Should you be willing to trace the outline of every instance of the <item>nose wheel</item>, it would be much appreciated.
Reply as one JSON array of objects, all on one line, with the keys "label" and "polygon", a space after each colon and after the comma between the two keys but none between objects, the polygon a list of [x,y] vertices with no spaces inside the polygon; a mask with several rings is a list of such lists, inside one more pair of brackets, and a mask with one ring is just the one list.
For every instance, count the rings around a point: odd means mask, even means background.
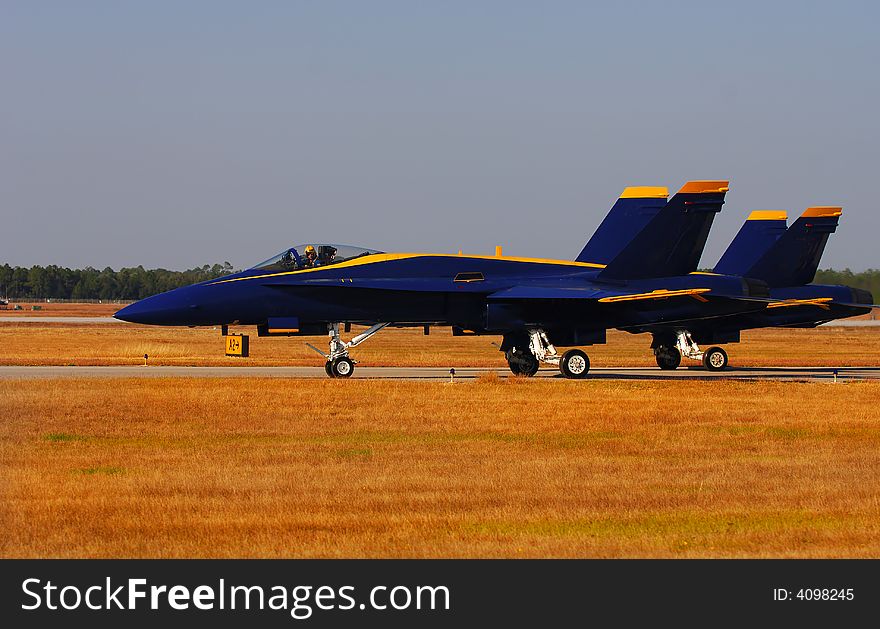
[{"label": "nose wheel", "polygon": [[325,363],[325,370],[330,378],[348,378],[354,373],[354,362],[349,358],[345,356],[341,356]]}]

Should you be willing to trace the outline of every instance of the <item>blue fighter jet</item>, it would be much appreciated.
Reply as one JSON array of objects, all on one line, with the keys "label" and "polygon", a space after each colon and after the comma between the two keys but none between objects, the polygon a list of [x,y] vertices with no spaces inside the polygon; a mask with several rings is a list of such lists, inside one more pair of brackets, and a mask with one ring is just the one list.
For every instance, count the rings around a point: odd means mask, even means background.
[{"label": "blue fighter jet", "polygon": [[[691,181],[669,200],[666,188],[627,188],[575,261],[515,257],[382,252],[360,247],[312,243],[294,246],[246,271],[147,298],[118,311],[116,318],[137,323],[180,326],[255,325],[260,336],[329,336],[329,351],[322,353],[330,377],[349,377],[355,369],[350,350],[387,326],[451,326],[454,335],[471,334],[502,335],[501,347],[512,373],[530,376],[537,372],[540,362],[557,366],[566,378],[582,378],[589,372],[589,357],[579,346],[604,343],[609,328],[677,334],[706,328],[709,321],[765,311],[773,301],[767,281],[732,274],[695,272],[715,214],[720,211],[729,184],[725,181]],[[699,352],[707,369],[724,369],[728,360],[721,347]],[[346,343],[339,333],[355,324],[369,327]],[[556,346],[572,348],[560,355]]]},{"label": "blue fighter jet", "polygon": [[786,211],[753,211],[712,271],[716,273],[743,276],[765,282],[769,286],[771,301],[765,310],[737,314],[693,323],[687,331],[662,325],[628,328],[628,332],[650,332],[655,336],[652,344],[658,365],[664,369],[676,369],[681,362],[682,357],[697,358],[688,340],[695,338],[701,342],[732,343],[739,342],[741,330],[769,327],[813,327],[829,321],[868,313],[874,306],[872,293],[847,286],[811,284],[829,236],[836,231],[842,208],[822,206],[809,208],[788,228]]}]

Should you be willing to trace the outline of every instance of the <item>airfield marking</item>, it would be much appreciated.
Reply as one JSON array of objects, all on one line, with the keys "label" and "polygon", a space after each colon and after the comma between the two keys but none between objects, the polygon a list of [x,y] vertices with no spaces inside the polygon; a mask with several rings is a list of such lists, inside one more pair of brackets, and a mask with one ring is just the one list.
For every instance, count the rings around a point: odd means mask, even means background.
[{"label": "airfield marking", "polygon": [[[298,379],[327,378],[323,367],[290,366],[286,367],[206,367],[172,366],[0,366],[0,379],[45,378],[119,378],[198,377],[207,378],[230,377],[265,377]],[[880,380],[880,367],[768,367],[734,368],[721,372],[710,372],[700,368],[680,368],[674,371],[665,371],[658,368],[628,367],[593,368],[585,380],[719,380],[834,381],[836,370],[838,381],[867,380]],[[379,367],[359,366],[352,377],[360,379],[388,379],[450,381],[449,369],[432,367]],[[455,367],[455,381],[473,380],[484,374],[495,371],[500,377],[510,375],[507,369]],[[535,377],[539,379],[563,378],[556,369],[541,369]]]}]

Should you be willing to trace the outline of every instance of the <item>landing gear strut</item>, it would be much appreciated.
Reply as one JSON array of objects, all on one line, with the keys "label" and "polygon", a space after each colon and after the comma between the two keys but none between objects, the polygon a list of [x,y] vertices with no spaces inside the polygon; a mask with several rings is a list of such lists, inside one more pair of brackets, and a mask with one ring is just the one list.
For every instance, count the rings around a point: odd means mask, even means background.
[{"label": "landing gear strut", "polygon": [[330,352],[326,354],[314,346],[307,343],[309,347],[326,358],[325,371],[332,378],[346,378],[352,375],[356,362],[349,357],[349,349],[358,345],[391,324],[386,322],[376,324],[347,342],[342,341],[339,334],[340,324],[336,323],[328,324],[329,342]]},{"label": "landing gear strut", "polygon": [[719,347],[711,347],[704,352],[699,347],[687,330],[680,330],[676,332],[674,346],[662,343],[655,346],[654,350],[656,362],[661,369],[668,370],[674,370],[680,365],[682,357],[700,361],[707,370],[714,371],[720,371],[728,367],[728,357],[725,351]]},{"label": "landing gear strut", "polygon": [[525,333],[520,333],[513,335],[506,335],[502,346],[511,372],[515,374],[530,377],[536,374],[541,362],[559,367],[562,374],[567,378],[582,378],[588,374],[590,363],[587,354],[580,350],[572,349],[560,356],[544,330],[539,328],[531,328]]}]

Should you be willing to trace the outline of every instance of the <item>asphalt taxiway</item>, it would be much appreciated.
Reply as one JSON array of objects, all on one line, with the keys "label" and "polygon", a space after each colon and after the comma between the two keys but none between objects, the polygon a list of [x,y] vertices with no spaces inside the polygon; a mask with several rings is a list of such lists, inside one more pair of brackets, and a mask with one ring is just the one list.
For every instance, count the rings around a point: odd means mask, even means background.
[{"label": "asphalt taxiway", "polygon": [[[230,378],[264,377],[296,379],[327,378],[323,367],[290,366],[284,367],[234,367],[154,366],[0,366],[0,379],[67,378],[159,378],[177,377]],[[721,380],[832,381],[880,380],[880,367],[749,367],[731,368],[721,372],[711,372],[698,367],[665,371],[658,368],[628,367],[604,367],[592,369],[585,380]],[[449,368],[423,367],[380,367],[358,366],[351,378],[370,379],[448,381],[452,378]],[[500,376],[507,376],[511,373],[505,369],[455,367],[455,381],[473,380],[484,374],[494,371]],[[541,369],[535,377],[539,379],[563,378],[557,369]]]}]

